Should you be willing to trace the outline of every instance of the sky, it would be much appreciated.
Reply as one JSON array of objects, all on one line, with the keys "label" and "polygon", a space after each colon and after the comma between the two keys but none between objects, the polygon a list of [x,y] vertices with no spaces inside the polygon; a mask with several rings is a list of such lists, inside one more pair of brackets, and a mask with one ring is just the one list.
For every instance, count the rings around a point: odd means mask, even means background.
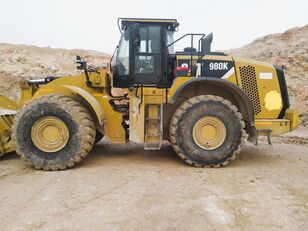
[{"label": "sky", "polygon": [[180,24],[179,31],[175,34],[176,38],[186,33],[215,33],[212,45],[213,50],[226,50],[242,46],[261,36],[274,33],[280,33],[292,27],[308,25],[308,0],[302,0],[178,0],[174,1],[170,0],[110,0],[106,1],[100,0],[0,0],[0,42],[33,45],[46,47],[74,49],[72,48],[97,50],[111,54],[118,42],[120,35],[117,26],[117,17],[172,18],[177,18]]}]

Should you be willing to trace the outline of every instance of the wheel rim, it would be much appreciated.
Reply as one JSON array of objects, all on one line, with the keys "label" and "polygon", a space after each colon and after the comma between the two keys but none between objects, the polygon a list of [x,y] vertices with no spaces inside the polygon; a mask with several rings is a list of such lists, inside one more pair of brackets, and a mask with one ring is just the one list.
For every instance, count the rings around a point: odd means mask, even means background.
[{"label": "wheel rim", "polygon": [[193,128],[193,138],[195,143],[201,148],[207,150],[212,150],[216,149],[222,145],[226,138],[226,128],[223,122],[219,119],[215,117],[211,116],[205,116],[198,120],[195,124]]},{"label": "wheel rim", "polygon": [[42,151],[52,153],[50,152],[55,152],[61,150],[67,144],[69,137],[69,131],[65,123],[60,119],[56,117],[50,116],[46,116],[48,117],[43,117],[36,121],[32,128],[31,133],[31,137],[33,142],[36,147]]}]

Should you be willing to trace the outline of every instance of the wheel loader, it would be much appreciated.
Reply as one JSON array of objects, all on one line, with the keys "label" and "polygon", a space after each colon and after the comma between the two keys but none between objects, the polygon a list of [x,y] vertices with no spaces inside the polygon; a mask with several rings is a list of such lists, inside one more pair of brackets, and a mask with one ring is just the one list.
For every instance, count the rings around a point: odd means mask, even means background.
[{"label": "wheel loader", "polygon": [[[120,41],[110,62],[110,69],[105,66],[92,68],[78,55],[76,61],[80,74],[75,76],[52,76],[41,79],[21,81],[21,95],[18,103],[4,97],[0,97],[1,114],[0,127],[1,137],[0,154],[15,151],[35,168],[45,170],[61,170],[73,167],[88,155],[94,144],[104,137],[111,143],[122,144],[129,142],[142,143],[145,150],[159,150],[163,141],[169,141],[177,155],[188,164],[197,167],[218,167],[225,166],[236,157],[245,141],[256,143],[259,135],[273,136],[292,131],[300,125],[296,110],[290,108],[287,89],[283,69],[278,66],[229,56],[223,52],[211,52],[212,34],[186,34],[176,40],[172,39],[180,24],[174,19],[118,18],[118,24],[121,35]],[[184,50],[174,52],[175,46],[186,39],[188,43]],[[119,96],[112,95],[112,88],[122,88],[123,94]]]}]

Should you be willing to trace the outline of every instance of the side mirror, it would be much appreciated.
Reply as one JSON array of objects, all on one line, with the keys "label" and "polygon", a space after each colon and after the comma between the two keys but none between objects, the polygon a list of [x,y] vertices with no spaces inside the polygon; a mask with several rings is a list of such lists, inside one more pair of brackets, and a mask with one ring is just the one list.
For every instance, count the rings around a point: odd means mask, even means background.
[{"label": "side mirror", "polygon": [[134,23],[132,27],[132,35],[133,45],[138,47],[139,45],[140,47],[140,40],[141,42],[140,35],[140,24],[138,23]]},{"label": "side mirror", "polygon": [[81,58],[78,54],[76,57],[77,69],[80,70],[85,70],[86,66],[86,64]]},{"label": "side mirror", "polygon": [[213,38],[213,33],[210,33],[210,34],[206,36],[206,37],[201,40],[201,56],[203,56],[210,53],[211,51],[211,45]]}]

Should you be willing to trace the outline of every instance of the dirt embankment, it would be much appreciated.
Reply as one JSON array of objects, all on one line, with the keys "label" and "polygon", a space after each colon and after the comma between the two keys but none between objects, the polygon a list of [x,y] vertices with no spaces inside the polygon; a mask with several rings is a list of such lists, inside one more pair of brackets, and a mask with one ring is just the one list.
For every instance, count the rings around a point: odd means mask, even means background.
[{"label": "dirt embankment", "polygon": [[96,66],[100,66],[104,63],[109,63],[110,55],[96,51],[75,49],[73,50],[47,48],[43,48],[35,46],[19,45],[0,43],[0,93],[15,99],[17,99],[19,95],[19,87],[18,82],[20,79],[39,78],[44,78],[48,76],[63,76],[74,75],[80,72],[76,68],[75,59],[78,54],[87,61],[89,65]]},{"label": "dirt embankment", "polygon": [[300,113],[300,117],[304,125],[308,127],[308,25],[302,27],[292,28],[283,33],[277,34],[273,34],[262,37],[255,40],[249,44],[237,49],[230,50],[229,53],[234,56],[245,58],[250,58],[256,60],[263,61],[284,66],[286,75],[286,79],[288,87],[290,100],[292,107],[298,108]]}]

